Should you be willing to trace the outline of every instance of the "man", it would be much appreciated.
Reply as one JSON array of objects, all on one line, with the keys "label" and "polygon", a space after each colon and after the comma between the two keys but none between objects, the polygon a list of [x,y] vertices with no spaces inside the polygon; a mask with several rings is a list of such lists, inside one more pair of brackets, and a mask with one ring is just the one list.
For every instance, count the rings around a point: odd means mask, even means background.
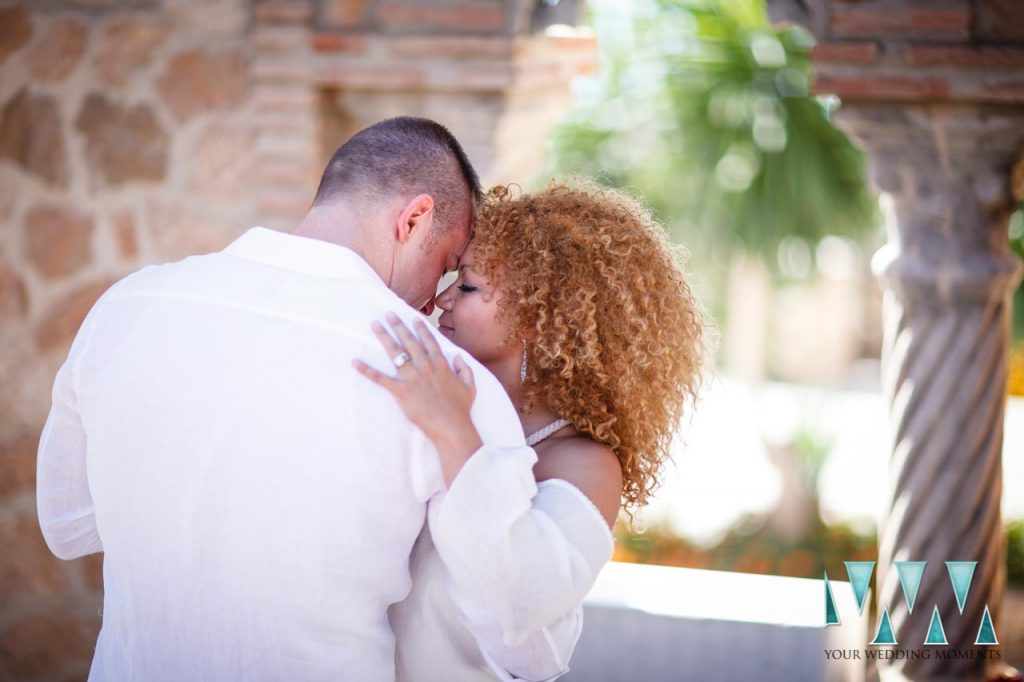
[{"label": "man", "polygon": [[[387,394],[358,376],[350,361],[362,357],[383,368],[403,360],[383,356],[370,324],[392,310],[409,321],[429,309],[438,279],[456,265],[468,241],[474,209],[481,196],[478,179],[460,146],[445,128],[428,120],[404,117],[385,121],[359,132],[336,152],[327,166],[312,208],[293,235],[254,227],[221,252],[145,268],[116,283],[91,309],[54,384],[53,405],[41,438],[38,467],[38,508],[43,535],[54,554],[65,559],[104,552],[104,620],[90,674],[90,680],[392,680],[394,646],[386,608],[409,593],[408,557],[424,521],[427,501],[445,489],[436,455]],[[488,445],[522,448],[523,438],[514,410],[496,380],[474,363],[477,390],[473,419]],[[511,458],[521,507],[532,496],[531,455]],[[478,514],[502,514],[501,508],[477,509]]]}]

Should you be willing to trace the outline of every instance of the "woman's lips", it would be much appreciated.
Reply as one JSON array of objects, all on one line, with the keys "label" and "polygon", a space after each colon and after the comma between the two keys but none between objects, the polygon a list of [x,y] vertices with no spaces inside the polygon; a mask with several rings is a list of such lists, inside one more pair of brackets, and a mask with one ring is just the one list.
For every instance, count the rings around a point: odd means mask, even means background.
[{"label": "woman's lips", "polygon": [[440,323],[438,328],[441,333],[445,334],[449,334],[453,332],[454,332],[454,328],[441,324]]}]

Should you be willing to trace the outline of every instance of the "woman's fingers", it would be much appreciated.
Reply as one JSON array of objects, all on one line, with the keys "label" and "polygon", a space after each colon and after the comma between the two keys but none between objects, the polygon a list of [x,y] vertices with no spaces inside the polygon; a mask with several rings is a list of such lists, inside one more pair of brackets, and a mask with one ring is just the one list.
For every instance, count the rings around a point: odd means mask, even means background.
[{"label": "woman's fingers", "polygon": [[359,360],[353,360],[352,363],[356,370],[365,377],[394,394],[399,386],[399,382]]},{"label": "woman's fingers", "polygon": [[415,325],[417,334],[428,354],[434,360],[440,360],[444,358],[443,353],[436,339],[427,327],[426,323],[421,320],[416,320]]},{"label": "woman's fingers", "polygon": [[475,392],[475,380],[471,369],[468,364],[464,361],[461,355],[456,355],[453,364],[455,374],[463,384]]},{"label": "woman's fingers", "polygon": [[423,345],[409,329],[405,325],[398,316],[393,313],[388,313],[386,317],[393,331],[394,331],[405,351],[409,353],[413,364],[417,364],[421,366],[428,363],[430,359]]},{"label": "woman's fingers", "polygon": [[404,350],[401,345],[397,342],[381,323],[374,321],[371,325],[371,329],[381,344],[388,355],[390,360],[394,361],[395,357],[402,353]]}]

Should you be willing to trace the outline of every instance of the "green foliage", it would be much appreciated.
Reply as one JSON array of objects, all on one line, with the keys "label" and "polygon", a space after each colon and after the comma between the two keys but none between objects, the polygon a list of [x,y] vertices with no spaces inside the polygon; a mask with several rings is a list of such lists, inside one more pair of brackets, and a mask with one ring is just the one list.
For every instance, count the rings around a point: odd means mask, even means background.
[{"label": "green foliage", "polygon": [[1007,583],[1024,588],[1024,521],[1018,520],[1007,524]]},{"label": "green foliage", "polygon": [[830,120],[829,101],[811,95],[810,35],[797,26],[771,27],[761,0],[662,0],[628,16],[619,4],[593,2],[595,27],[601,47],[601,71],[552,138],[552,174],[585,174],[609,185],[638,190],[680,238],[723,255],[740,248],[759,255],[771,270],[776,270],[778,248],[785,238],[800,237],[812,248],[825,235],[836,234],[857,237],[878,225],[877,202],[865,185],[865,157]]},{"label": "green foliage", "polygon": [[839,575],[844,560],[877,560],[876,535],[860,533],[848,525],[815,524],[805,536],[795,541],[787,540],[763,525],[764,519],[748,516],[735,525],[718,543],[711,547],[698,546],[663,529],[653,529],[644,533],[633,533],[625,528],[617,529],[617,560],[655,564],[820,579],[825,568]]},{"label": "green foliage", "polygon": [[[1024,259],[1024,201],[1011,218],[1009,228],[1010,249],[1020,258]],[[1012,328],[1014,340],[1024,340],[1024,283],[1016,289],[1013,298],[1013,324]]]}]

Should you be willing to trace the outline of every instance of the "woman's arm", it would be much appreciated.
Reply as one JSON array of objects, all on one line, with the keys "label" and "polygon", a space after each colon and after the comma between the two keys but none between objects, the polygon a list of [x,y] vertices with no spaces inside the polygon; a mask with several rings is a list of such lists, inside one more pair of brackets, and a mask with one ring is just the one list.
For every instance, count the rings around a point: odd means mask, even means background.
[{"label": "woman's arm", "polygon": [[[553,679],[562,673],[579,637],[582,615],[580,603],[610,555],[614,544],[610,531],[619,502],[617,461],[609,451],[595,452],[589,440],[571,439],[573,445],[553,447],[533,472],[550,480],[541,484],[519,479],[523,470],[519,460],[536,461],[536,454],[528,448],[502,449],[478,446],[480,439],[468,418],[472,380],[467,368],[450,370],[439,349],[417,348],[419,341],[392,319],[402,346],[381,328],[375,330],[392,358],[407,351],[412,359],[391,378],[357,362],[358,371],[394,394],[408,417],[437,444],[449,490],[430,502],[429,521],[434,541],[452,579],[448,590],[491,666],[523,679]],[[481,508],[506,510],[502,516],[480,513]],[[614,477],[596,475],[592,472],[607,471],[610,456]],[[419,330],[427,345],[434,341],[425,328]]]}]

